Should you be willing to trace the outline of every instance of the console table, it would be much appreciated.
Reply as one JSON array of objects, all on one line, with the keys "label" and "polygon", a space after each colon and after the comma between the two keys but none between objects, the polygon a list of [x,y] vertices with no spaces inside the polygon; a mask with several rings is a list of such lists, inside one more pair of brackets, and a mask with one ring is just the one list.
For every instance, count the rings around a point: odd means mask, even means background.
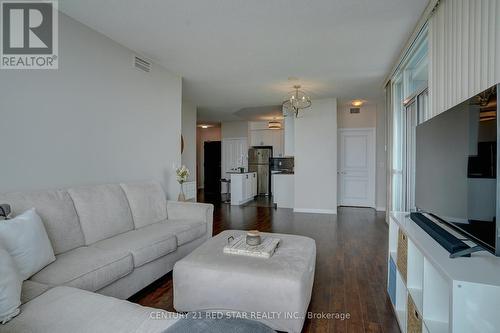
[{"label": "console table", "polygon": [[[393,212],[390,217],[389,226],[388,281],[387,288],[401,331],[405,333],[416,332],[432,333],[451,332],[455,333],[488,332],[500,332],[500,258],[486,252],[473,253],[471,258],[449,258],[449,253],[430,236],[409,218],[409,213]],[[458,238],[464,238],[448,228]]]}]

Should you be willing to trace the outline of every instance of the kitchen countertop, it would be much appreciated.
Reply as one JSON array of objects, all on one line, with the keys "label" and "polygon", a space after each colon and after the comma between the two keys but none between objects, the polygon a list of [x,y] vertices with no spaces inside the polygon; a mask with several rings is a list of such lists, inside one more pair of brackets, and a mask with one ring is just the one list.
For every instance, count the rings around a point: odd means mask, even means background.
[{"label": "kitchen countertop", "polygon": [[234,171],[230,171],[226,173],[231,174],[247,174],[256,173],[254,172],[249,172],[251,171],[243,172]]}]

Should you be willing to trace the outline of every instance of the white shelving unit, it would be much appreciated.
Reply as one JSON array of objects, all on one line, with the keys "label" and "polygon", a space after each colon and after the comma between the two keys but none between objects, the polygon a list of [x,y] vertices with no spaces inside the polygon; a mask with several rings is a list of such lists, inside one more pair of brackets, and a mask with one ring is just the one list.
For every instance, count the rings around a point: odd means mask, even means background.
[{"label": "white shelving unit", "polygon": [[422,313],[423,305],[423,288],[424,278],[423,276],[424,258],[422,254],[414,244],[411,240],[408,243],[408,252],[407,267],[408,269],[407,286],[408,291],[412,298],[419,312]]},{"label": "white shelving unit", "polygon": [[397,272],[396,281],[396,305],[395,303],[396,316],[400,327],[406,327],[407,311],[407,297],[406,288],[403,280],[399,272]]},{"label": "white shelving unit", "polygon": [[[403,333],[412,333],[416,332],[414,327],[409,327],[409,317],[413,315],[421,320],[421,331],[425,333],[469,333],[473,332],[490,333],[500,332],[500,258],[485,252],[474,253],[471,258],[462,258],[450,259],[447,251],[443,248],[409,218],[409,213],[391,213],[389,229],[388,264],[388,290],[400,328]],[[398,256],[398,233],[400,229],[408,238],[406,270],[406,282],[396,265]],[[408,304],[409,296],[414,302],[417,314],[413,314]]]}]

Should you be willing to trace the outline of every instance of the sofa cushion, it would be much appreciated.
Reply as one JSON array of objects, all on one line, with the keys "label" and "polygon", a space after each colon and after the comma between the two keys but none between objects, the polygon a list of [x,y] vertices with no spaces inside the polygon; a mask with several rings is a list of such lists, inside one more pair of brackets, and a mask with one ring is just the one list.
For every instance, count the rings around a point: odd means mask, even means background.
[{"label": "sofa cushion", "polygon": [[92,291],[96,291],[129,274],[133,269],[133,262],[132,255],[126,251],[111,251],[90,247],[81,247],[62,254],[58,255],[56,261],[46,267],[31,278],[33,281],[50,285],[65,285]]},{"label": "sofa cushion", "polygon": [[205,235],[207,230],[207,226],[205,222],[196,220],[185,219],[171,220],[169,219],[154,225],[149,226],[150,229],[155,232],[168,232],[175,235],[177,239],[177,246],[180,246]]},{"label": "sofa cushion", "polygon": [[142,183],[120,184],[125,193],[129,203],[133,218],[134,224],[136,229],[165,220],[167,217],[167,203],[165,194],[163,189],[159,183],[150,182],[146,183]]},{"label": "sofa cushion", "polygon": [[22,279],[17,270],[15,263],[9,253],[0,246],[0,324],[4,324],[20,313],[19,306],[21,305],[21,301]]},{"label": "sofa cushion", "polygon": [[10,220],[3,221],[0,225],[0,244],[8,251],[15,263],[19,274],[23,280],[26,280],[56,259],[49,239],[42,221],[34,208],[32,208]]},{"label": "sofa cushion", "polygon": [[144,307],[130,302],[70,287],[59,286],[51,289],[44,293],[39,297],[21,306],[21,313],[15,318],[5,325],[0,326],[0,332],[62,333],[70,332],[75,333],[108,333],[112,332],[129,333],[160,333],[177,321],[175,314],[170,314],[163,310]]},{"label": "sofa cushion", "polygon": [[174,234],[171,233],[167,230],[160,230],[156,228],[145,227],[141,229],[130,231],[96,243],[91,246],[94,247],[105,250],[126,251],[130,251],[132,254],[134,262],[134,267],[139,267],[145,264],[175,251],[177,247],[177,240]]},{"label": "sofa cushion", "polygon": [[0,194],[0,202],[9,204],[11,205],[13,216],[18,215],[31,208],[35,208],[42,220],[52,245],[55,254],[59,254],[84,245],[84,238],[73,202],[68,193],[63,190],[51,190],[47,191],[24,193],[16,193]]},{"label": "sofa cushion", "polygon": [[92,244],[100,240],[108,238],[133,229],[133,222],[128,201],[122,189],[119,185],[101,185],[68,189],[68,192],[73,200],[81,223],[86,245]]},{"label": "sofa cushion", "polygon": [[29,280],[25,280],[22,285],[21,298],[21,302],[22,304],[26,303],[39,296],[49,289],[52,288],[48,285]]}]

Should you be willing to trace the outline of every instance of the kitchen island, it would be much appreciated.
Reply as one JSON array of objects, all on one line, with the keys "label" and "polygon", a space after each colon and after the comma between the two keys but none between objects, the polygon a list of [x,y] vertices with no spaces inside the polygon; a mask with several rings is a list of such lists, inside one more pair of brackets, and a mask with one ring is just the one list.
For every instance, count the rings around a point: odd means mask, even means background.
[{"label": "kitchen island", "polygon": [[254,199],[257,194],[257,172],[229,172],[231,179],[231,205],[240,205],[248,202]]}]

